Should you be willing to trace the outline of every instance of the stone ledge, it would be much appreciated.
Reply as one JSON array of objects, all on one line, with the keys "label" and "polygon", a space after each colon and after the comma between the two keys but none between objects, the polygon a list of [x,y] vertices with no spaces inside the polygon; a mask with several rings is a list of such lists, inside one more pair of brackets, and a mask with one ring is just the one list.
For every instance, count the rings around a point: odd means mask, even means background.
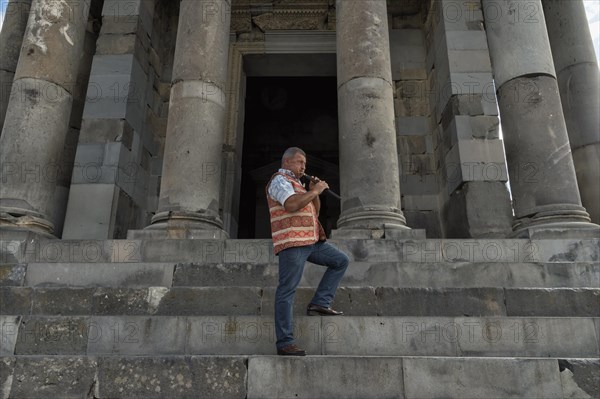
[{"label": "stone ledge", "polygon": [[[600,356],[599,344],[596,337],[597,318],[567,317],[384,317],[349,316],[339,317],[297,316],[294,321],[294,330],[298,345],[306,348],[309,354],[373,356],[439,356],[484,357],[498,356],[595,358]],[[127,355],[146,356],[169,355],[243,355],[252,354],[275,355],[275,334],[273,316],[113,316],[65,317],[29,316],[16,321],[5,317],[3,323],[3,340],[9,344],[3,352],[3,356],[22,355]]]}]

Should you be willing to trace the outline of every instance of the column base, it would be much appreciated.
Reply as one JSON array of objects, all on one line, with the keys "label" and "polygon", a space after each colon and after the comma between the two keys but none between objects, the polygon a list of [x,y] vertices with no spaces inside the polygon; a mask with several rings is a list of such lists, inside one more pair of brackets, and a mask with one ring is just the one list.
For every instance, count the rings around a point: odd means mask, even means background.
[{"label": "column base", "polygon": [[600,225],[590,223],[574,222],[566,222],[562,223],[558,222],[526,227],[514,231],[508,238],[545,239],[583,238],[586,239],[600,238]]},{"label": "column base", "polygon": [[157,213],[152,219],[152,224],[141,230],[129,230],[127,234],[127,239],[228,239],[229,235],[222,229],[223,225],[220,218],[191,212],[170,211]]},{"label": "column base", "polygon": [[513,233],[509,236],[512,238],[528,238],[532,239],[537,238],[541,239],[546,238],[600,238],[600,226],[590,222],[590,216],[583,207],[569,204],[554,205],[538,208],[536,213],[531,216],[517,219],[513,222]]},{"label": "column base", "polygon": [[426,231],[423,229],[412,229],[405,226],[387,224],[381,229],[355,229],[351,228],[341,229],[335,229],[331,231],[331,239],[384,239],[407,240],[419,240],[426,239]]},{"label": "column base", "polygon": [[389,228],[403,229],[401,228],[409,229],[406,225],[406,219],[400,210],[389,207],[381,206],[375,206],[371,207],[366,207],[354,208],[348,211],[344,211],[340,216],[337,224],[339,230],[357,229],[376,230],[374,229],[384,230],[386,225]]},{"label": "column base", "polygon": [[51,222],[45,219],[43,215],[34,211],[19,209],[21,208],[0,207],[0,227],[2,230],[13,231],[20,231],[31,232],[45,238],[57,239],[57,237],[53,235],[54,229],[54,224]]}]

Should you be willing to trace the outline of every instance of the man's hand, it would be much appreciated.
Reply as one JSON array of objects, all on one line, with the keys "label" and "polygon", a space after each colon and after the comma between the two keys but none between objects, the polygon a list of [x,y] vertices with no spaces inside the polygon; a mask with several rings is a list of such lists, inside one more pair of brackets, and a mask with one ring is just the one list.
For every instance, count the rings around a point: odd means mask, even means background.
[{"label": "man's hand", "polygon": [[283,206],[289,212],[295,212],[301,209],[311,202],[313,201],[318,214],[320,210],[320,203],[319,196],[324,190],[329,188],[328,184],[324,181],[319,181],[314,183],[311,181],[309,185],[309,191],[303,194],[295,194],[289,197],[285,202]]},{"label": "man's hand", "polygon": [[324,190],[329,189],[329,188],[328,184],[324,181],[319,180],[315,184],[312,180],[309,185],[309,190],[311,191],[315,191],[319,194],[321,194]]}]

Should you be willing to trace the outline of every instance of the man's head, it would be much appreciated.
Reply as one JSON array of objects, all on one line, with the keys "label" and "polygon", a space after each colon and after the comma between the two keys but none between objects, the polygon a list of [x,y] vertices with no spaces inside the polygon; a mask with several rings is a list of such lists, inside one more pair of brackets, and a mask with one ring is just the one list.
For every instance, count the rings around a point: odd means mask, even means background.
[{"label": "man's head", "polygon": [[297,147],[291,147],[286,150],[283,155],[282,160],[282,168],[289,170],[298,178],[302,177],[305,171],[306,167],[306,156],[305,152],[301,149]]}]

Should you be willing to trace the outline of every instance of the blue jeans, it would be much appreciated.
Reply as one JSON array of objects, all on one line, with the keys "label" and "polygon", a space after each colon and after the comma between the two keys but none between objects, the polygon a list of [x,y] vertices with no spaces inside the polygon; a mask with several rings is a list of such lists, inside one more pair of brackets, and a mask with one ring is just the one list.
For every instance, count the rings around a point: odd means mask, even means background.
[{"label": "blue jeans", "polygon": [[329,308],[341,280],[349,264],[349,257],[327,242],[318,242],[312,245],[285,249],[278,254],[279,260],[279,284],[276,291],[275,302],[275,329],[277,340],[276,344],[278,349],[290,344],[294,343],[293,332],[293,306],[296,289],[300,283],[306,261],[327,267],[313,298],[311,303]]}]

